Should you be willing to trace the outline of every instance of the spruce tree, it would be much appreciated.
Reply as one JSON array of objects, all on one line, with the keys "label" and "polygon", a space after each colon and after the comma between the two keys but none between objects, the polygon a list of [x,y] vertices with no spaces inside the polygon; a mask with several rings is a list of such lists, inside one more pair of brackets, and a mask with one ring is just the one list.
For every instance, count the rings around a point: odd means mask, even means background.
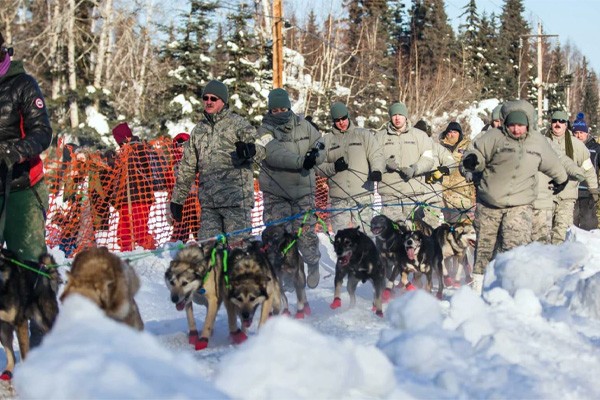
[{"label": "spruce tree", "polygon": [[567,109],[566,90],[572,82],[572,74],[567,74],[563,59],[563,55],[559,46],[556,46],[552,53],[553,64],[550,73],[550,79],[547,85],[546,96],[548,100],[548,110],[563,110]]},{"label": "spruce tree", "polygon": [[[169,78],[168,88],[161,96],[165,112],[163,116],[166,120],[175,121],[182,119],[184,113],[188,114],[193,118],[203,108],[200,99],[202,87],[211,79],[210,71],[213,61],[210,56],[212,43],[210,39],[212,35],[214,13],[218,6],[216,1],[196,0],[190,0],[190,12],[182,14],[183,25],[175,31],[173,40],[168,43],[162,52],[163,61],[174,65],[168,74]],[[191,111],[181,107],[181,101],[191,105]],[[173,102],[176,97],[179,101]]]},{"label": "spruce tree", "polygon": [[[251,12],[244,3],[240,3],[237,11],[227,15],[228,24],[231,32],[227,35],[226,46],[229,60],[222,78],[223,82],[228,86],[230,93],[230,107],[240,114],[257,124],[260,122],[260,117],[266,109],[264,99],[261,95],[260,73],[261,61],[255,50],[257,41],[249,25],[252,18]],[[255,82],[258,78],[259,82]]]},{"label": "spruce tree", "polygon": [[523,16],[524,9],[523,0],[505,0],[502,13],[500,16],[500,29],[498,37],[498,50],[501,84],[498,89],[499,96],[503,99],[521,98],[525,93],[524,87],[529,75],[529,71],[528,67],[530,59],[528,41],[524,36],[531,32],[527,22]]},{"label": "spruce tree", "polygon": [[481,20],[477,11],[477,6],[475,0],[470,0],[468,4],[462,9],[466,10],[459,16],[465,18],[465,22],[459,25],[460,37],[460,43],[462,46],[463,73],[478,82],[481,68],[484,61],[484,57],[483,53],[488,51],[481,46],[479,33],[481,28]]},{"label": "spruce tree", "polygon": [[600,118],[599,113],[600,100],[599,99],[599,89],[598,78],[596,72],[590,69],[587,74],[584,87],[581,110],[585,114],[587,123],[594,131],[599,125]]}]

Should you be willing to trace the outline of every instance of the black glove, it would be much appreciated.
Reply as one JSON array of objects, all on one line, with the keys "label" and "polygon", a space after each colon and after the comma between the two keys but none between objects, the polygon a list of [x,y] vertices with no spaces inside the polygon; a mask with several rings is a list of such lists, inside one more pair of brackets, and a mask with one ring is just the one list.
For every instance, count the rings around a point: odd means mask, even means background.
[{"label": "black glove", "polygon": [[11,146],[7,143],[0,143],[0,164],[3,164],[7,167],[12,166],[20,161],[21,157],[19,153]]},{"label": "black glove", "polygon": [[449,167],[445,166],[440,166],[436,169],[443,175],[450,175],[450,171]]},{"label": "black glove", "polygon": [[349,166],[343,157],[340,157],[335,161],[334,166],[336,172],[347,170]]},{"label": "black glove", "polygon": [[568,182],[568,179],[561,183],[559,184],[555,181],[553,180],[549,182],[549,184],[552,190],[553,195],[556,195],[563,191],[566,186]]},{"label": "black glove", "polygon": [[402,179],[407,182],[408,181],[412,178],[413,178],[415,174],[415,170],[411,167],[403,167],[398,171]]},{"label": "black glove", "polygon": [[315,148],[313,148],[306,153],[303,164],[303,168],[307,170],[309,170],[314,167],[316,163],[316,159],[318,155],[319,150]]},{"label": "black glove", "polygon": [[255,156],[256,154],[256,147],[254,143],[250,142],[246,143],[247,142],[238,141],[235,143],[236,147],[236,153],[238,158],[247,160]]},{"label": "black glove", "polygon": [[184,206],[181,204],[170,202],[170,210],[174,221],[180,222],[182,221],[183,211]]},{"label": "black glove", "polygon": [[380,182],[382,179],[382,173],[379,171],[371,171],[369,175],[368,180],[376,182]]},{"label": "black glove", "polygon": [[466,170],[471,171],[475,171],[476,167],[479,163],[475,154],[468,154],[467,156],[463,158],[462,163],[463,166]]}]

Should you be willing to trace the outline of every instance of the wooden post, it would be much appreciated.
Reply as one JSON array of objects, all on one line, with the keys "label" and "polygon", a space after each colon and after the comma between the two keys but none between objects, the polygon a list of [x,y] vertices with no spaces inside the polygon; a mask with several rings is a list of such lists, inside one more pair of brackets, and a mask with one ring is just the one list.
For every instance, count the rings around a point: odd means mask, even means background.
[{"label": "wooden post", "polygon": [[273,88],[281,88],[283,85],[283,31],[282,0],[273,0],[273,44],[272,48],[273,70]]}]

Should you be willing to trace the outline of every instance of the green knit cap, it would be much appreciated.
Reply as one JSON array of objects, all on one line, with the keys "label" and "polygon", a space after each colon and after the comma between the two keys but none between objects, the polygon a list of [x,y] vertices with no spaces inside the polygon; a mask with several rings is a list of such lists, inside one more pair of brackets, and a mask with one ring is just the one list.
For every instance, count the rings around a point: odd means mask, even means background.
[{"label": "green knit cap", "polygon": [[392,104],[389,109],[389,114],[390,118],[395,115],[400,115],[404,116],[408,118],[408,112],[407,108],[405,104],[400,102],[398,102]]},{"label": "green knit cap", "polygon": [[558,119],[568,121],[569,117],[567,113],[564,111],[559,110],[552,113],[551,119]]},{"label": "green knit cap", "polygon": [[506,117],[504,122],[506,126],[517,124],[529,126],[529,122],[526,113],[522,111],[511,111]]},{"label": "green knit cap", "polygon": [[339,102],[336,102],[331,105],[330,109],[330,113],[332,120],[338,119],[344,117],[349,116],[349,113],[347,108],[344,103]]},{"label": "green knit cap", "polygon": [[492,120],[498,120],[502,119],[501,117],[501,113],[502,103],[500,103],[492,110],[491,117]]},{"label": "green knit cap", "polygon": [[277,108],[282,108],[291,109],[291,104],[288,93],[287,91],[281,88],[278,88],[271,90],[268,96],[268,109],[271,110]]},{"label": "green knit cap", "polygon": [[213,80],[208,82],[203,91],[202,96],[209,94],[215,95],[221,99],[224,103],[228,103],[228,90],[225,84],[217,80]]}]

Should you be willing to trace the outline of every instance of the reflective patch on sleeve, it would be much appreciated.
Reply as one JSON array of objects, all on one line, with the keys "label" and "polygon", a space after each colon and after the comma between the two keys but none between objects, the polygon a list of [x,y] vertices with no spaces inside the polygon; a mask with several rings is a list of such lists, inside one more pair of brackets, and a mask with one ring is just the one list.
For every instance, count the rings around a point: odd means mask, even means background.
[{"label": "reflective patch on sleeve", "polygon": [[260,137],[257,142],[260,145],[264,147],[272,140],[275,138],[271,132],[267,132]]},{"label": "reflective patch on sleeve", "polygon": [[583,163],[581,167],[586,171],[594,168],[594,167],[590,159],[588,157]]},{"label": "reflective patch on sleeve", "polygon": [[427,151],[423,152],[422,157],[434,158],[433,155],[433,154],[432,150],[425,150]]},{"label": "reflective patch on sleeve", "polygon": [[34,102],[35,106],[39,109],[45,108],[44,107],[44,103],[42,99],[40,98],[36,98]]}]

